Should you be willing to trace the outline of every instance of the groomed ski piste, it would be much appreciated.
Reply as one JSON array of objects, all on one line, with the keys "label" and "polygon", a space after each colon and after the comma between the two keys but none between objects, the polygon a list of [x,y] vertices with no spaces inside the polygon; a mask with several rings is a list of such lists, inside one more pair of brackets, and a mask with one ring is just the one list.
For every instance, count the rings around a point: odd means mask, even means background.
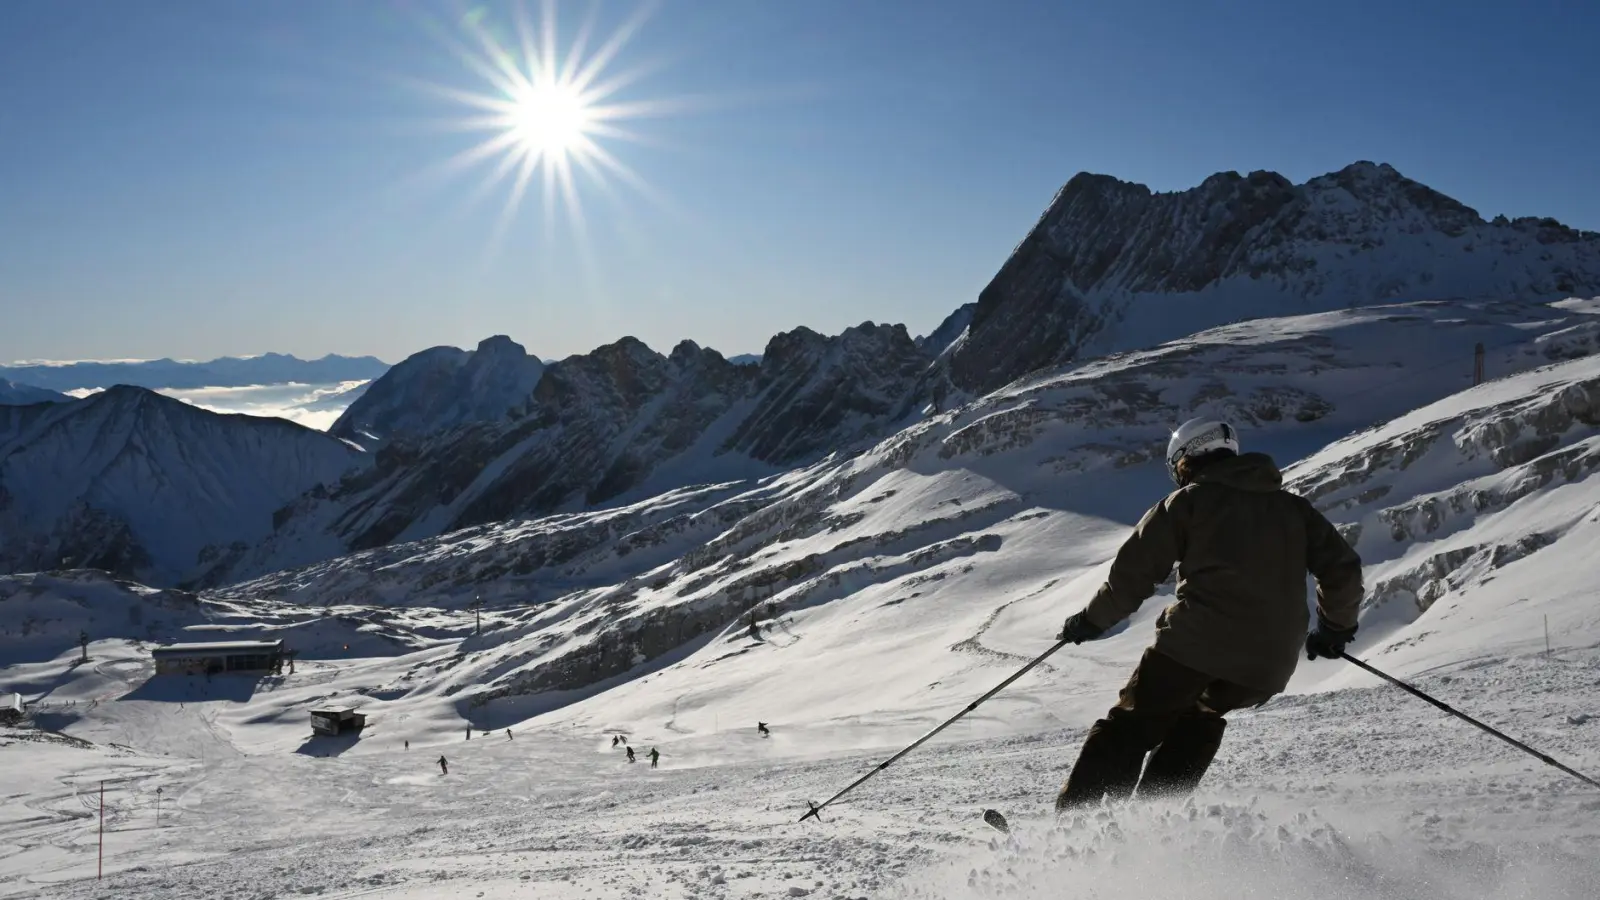
[{"label": "groomed ski piste", "polygon": [[[1600,772],[1600,607],[1594,596],[1600,547],[1600,362],[1593,353],[1592,303],[1570,303],[1526,322],[1496,310],[1356,311],[1245,325],[1023,382],[917,426],[854,458],[830,461],[754,488],[772,499],[719,536],[684,527],[689,545],[628,570],[625,558],[523,577],[532,587],[614,566],[615,581],[536,606],[486,608],[482,637],[459,602],[421,573],[505,552],[492,531],[439,540],[199,598],[152,592],[86,572],[0,578],[0,686],[29,700],[32,726],[0,730],[0,897],[747,898],[1442,898],[1476,900],[1600,897],[1600,792],[1341,662],[1303,663],[1287,695],[1233,716],[1221,754],[1193,799],[1108,806],[1055,822],[1049,807],[1089,725],[1108,707],[1149,638],[1170,584],[1108,639],[1066,649],[934,740],[803,825],[800,816],[1044,651],[1065,617],[1085,602],[1132,520],[1165,491],[1159,463],[1136,452],[1163,434],[1177,408],[1231,412],[1250,448],[1275,452],[1292,482],[1352,535],[1367,564],[1363,630],[1351,652],[1586,773]],[[758,612],[754,634],[743,615],[583,690],[545,691],[588,646],[651,616],[720,607],[739,589]],[[305,649],[292,676],[152,676],[148,641],[263,633]],[[308,709],[357,701],[373,722],[358,740],[310,738]],[[317,592],[393,591],[396,570],[418,578],[412,600],[374,612]],[[1495,379],[1474,388],[1445,363],[1465,343],[1488,342]],[[1413,336],[1444,327],[1461,335],[1431,357]],[[104,879],[96,880],[100,783],[105,782]],[[1010,817],[1010,836],[983,824],[990,806]],[[99,634],[79,662],[78,630]],[[618,734],[639,754],[627,763]]]}]

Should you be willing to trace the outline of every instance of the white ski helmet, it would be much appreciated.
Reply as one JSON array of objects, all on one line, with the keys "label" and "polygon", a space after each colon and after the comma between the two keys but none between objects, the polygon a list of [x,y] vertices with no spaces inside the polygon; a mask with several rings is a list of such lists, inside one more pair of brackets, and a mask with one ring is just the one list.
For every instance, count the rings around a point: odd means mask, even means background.
[{"label": "white ski helmet", "polygon": [[1166,452],[1166,462],[1169,474],[1174,482],[1178,482],[1177,464],[1185,457],[1202,455],[1220,450],[1227,450],[1237,454],[1240,449],[1236,430],[1226,422],[1200,417],[1183,422],[1171,435]]}]

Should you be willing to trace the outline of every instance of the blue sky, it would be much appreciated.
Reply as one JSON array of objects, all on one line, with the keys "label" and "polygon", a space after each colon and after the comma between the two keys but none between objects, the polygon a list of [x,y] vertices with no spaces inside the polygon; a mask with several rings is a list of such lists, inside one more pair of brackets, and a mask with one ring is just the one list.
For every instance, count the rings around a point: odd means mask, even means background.
[{"label": "blue sky", "polygon": [[[730,353],[758,352],[772,333],[802,325],[829,333],[865,320],[903,322],[920,334],[981,289],[1067,177],[1087,168],[1168,190],[1190,187],[1214,171],[1272,168],[1298,181],[1360,159],[1382,160],[1489,215],[1549,215],[1575,226],[1600,229],[1598,7],[1556,2],[1051,2],[667,0],[656,7],[607,70],[641,72],[613,101],[676,101],[673,109],[627,124],[643,141],[600,140],[650,191],[612,179],[613,195],[579,177],[585,236],[563,215],[547,227],[538,185],[494,241],[509,184],[481,192],[489,165],[447,179],[427,174],[484,137],[438,127],[468,110],[418,83],[489,93],[490,85],[449,49],[477,4],[412,2],[84,1],[0,4],[0,360],[221,355],[267,352],[375,354],[391,360],[439,343],[463,346],[505,332],[543,357],[563,357],[632,333],[663,352],[685,337]],[[596,36],[611,34],[639,7],[615,0],[596,11]],[[562,47],[575,35],[591,4],[557,3]],[[486,3],[488,28],[514,36],[512,6]]]}]

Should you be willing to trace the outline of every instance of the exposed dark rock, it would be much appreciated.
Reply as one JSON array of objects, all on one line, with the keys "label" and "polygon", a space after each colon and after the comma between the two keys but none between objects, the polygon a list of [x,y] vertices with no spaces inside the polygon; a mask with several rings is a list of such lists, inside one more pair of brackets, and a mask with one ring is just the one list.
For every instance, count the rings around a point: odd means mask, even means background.
[{"label": "exposed dark rock", "polygon": [[1220,173],[1189,190],[1165,194],[1103,175],[1080,173],[1069,181],[980,296],[970,326],[951,352],[948,371],[956,388],[982,394],[1039,368],[1075,359],[1089,352],[1145,345],[1237,318],[1439,297],[1551,299],[1600,291],[1600,236],[1584,235],[1550,220],[1483,221],[1475,211],[1383,165],[1361,162],[1297,186],[1273,172]]},{"label": "exposed dark rock", "polygon": [[482,341],[474,352],[441,345],[412,355],[379,377],[337,420],[329,432],[367,447],[377,447],[392,439],[419,439],[457,425],[503,420],[510,411],[526,404],[545,366],[507,336],[494,336]]}]

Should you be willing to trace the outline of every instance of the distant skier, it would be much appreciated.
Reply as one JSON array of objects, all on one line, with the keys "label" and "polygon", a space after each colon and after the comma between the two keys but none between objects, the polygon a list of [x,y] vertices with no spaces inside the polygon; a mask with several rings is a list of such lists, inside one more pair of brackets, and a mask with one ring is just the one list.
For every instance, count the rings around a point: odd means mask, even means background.
[{"label": "distant skier", "polygon": [[626,750],[627,761],[633,764],[636,760],[634,751],[632,747],[627,747]]},{"label": "distant skier", "polygon": [[448,765],[446,757],[442,755],[441,756],[438,761],[438,765],[440,766],[442,775],[448,775]]},{"label": "distant skier", "polygon": [[409,741],[408,739],[404,741],[404,748],[405,750],[409,750]]},{"label": "distant skier", "polygon": [[620,745],[620,736],[614,734],[613,739],[611,746],[614,748]]},{"label": "distant skier", "polygon": [[757,619],[756,611],[753,609],[749,612],[748,619],[749,635],[754,639],[761,640],[761,635]]},{"label": "distant skier", "polygon": [[758,733],[764,737],[770,737],[770,732],[766,723],[762,722],[758,722]]},{"label": "distant skier", "polygon": [[472,734],[472,729],[470,725],[466,726],[466,740],[470,741]]},{"label": "distant skier", "polygon": [[[1056,802],[1058,813],[1100,802],[1103,795],[1125,799],[1138,787],[1141,796],[1187,794],[1198,785],[1218,750],[1230,711],[1258,705],[1285,689],[1303,646],[1308,658],[1338,658],[1356,633],[1358,607],[1363,594],[1361,560],[1332,524],[1305,499],[1282,489],[1282,476],[1270,457],[1260,453],[1240,455],[1236,430],[1220,420],[1192,419],[1173,432],[1166,453],[1169,473],[1179,488],[1145,514],[1116,556],[1107,579],[1085,609],[1068,618],[1059,637],[1077,643],[1098,638],[1132,614],[1178,566],[1176,601],[1158,618],[1156,637],[1106,717],[1095,723]],[[1304,585],[1307,570],[1317,578],[1317,627],[1308,635]]]},{"label": "distant skier", "polygon": [[512,732],[510,728],[506,729],[506,734],[508,741],[513,739],[512,736]]},{"label": "distant skier", "polygon": [[656,748],[652,747],[650,752],[651,768],[657,768],[660,754]]}]

